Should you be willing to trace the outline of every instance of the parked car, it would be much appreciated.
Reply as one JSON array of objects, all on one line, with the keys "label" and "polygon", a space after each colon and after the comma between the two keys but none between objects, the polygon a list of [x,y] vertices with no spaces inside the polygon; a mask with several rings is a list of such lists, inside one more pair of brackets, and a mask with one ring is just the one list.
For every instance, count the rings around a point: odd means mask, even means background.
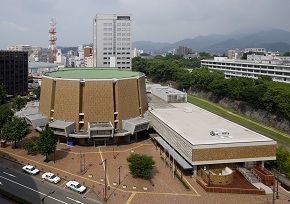
[{"label": "parked car", "polygon": [[33,166],[31,165],[27,165],[23,167],[22,166],[22,170],[27,173],[33,175],[40,173],[38,172],[40,171]]},{"label": "parked car", "polygon": [[56,184],[56,183],[60,182],[61,179],[59,177],[52,173],[48,172],[47,172],[43,174],[42,177],[44,179]]},{"label": "parked car", "polygon": [[86,189],[86,187],[75,181],[70,181],[66,183],[66,186],[72,190],[73,190],[79,193],[83,193]]}]

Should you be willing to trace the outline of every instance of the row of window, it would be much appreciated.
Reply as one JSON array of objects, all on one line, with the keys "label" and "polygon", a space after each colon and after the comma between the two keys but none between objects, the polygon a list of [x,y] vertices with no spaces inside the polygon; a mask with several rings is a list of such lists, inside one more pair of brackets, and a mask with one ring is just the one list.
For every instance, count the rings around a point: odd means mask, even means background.
[{"label": "row of window", "polygon": [[[132,34],[128,33],[117,33],[117,36],[129,36]],[[114,34],[110,33],[104,33],[104,36],[111,36]]]},{"label": "row of window", "polygon": [[[117,23],[117,26],[130,26],[130,23]],[[114,24],[112,23],[103,23],[103,26],[111,26]]]},{"label": "row of window", "polygon": [[[220,69],[223,70],[230,70],[225,72],[225,73],[234,74],[239,74],[244,72],[261,73],[271,75],[279,75],[290,76],[290,73],[281,72],[273,71],[256,70],[249,69],[245,70],[247,69],[240,71],[242,70],[238,69],[233,69],[235,68],[231,69],[228,68],[224,69]],[[239,71],[241,72],[233,72],[235,71]]]},{"label": "row of window", "polygon": [[[130,64],[130,62],[117,62],[117,64]],[[111,63],[109,62],[103,62],[103,64],[107,64],[106,65]]]},{"label": "row of window", "polygon": [[[117,52],[117,55],[122,55],[120,54],[124,55],[127,54],[128,55],[131,53],[129,52],[124,52],[120,53],[122,52]],[[112,52],[103,52],[103,55],[112,55]],[[115,54],[115,53],[114,52],[114,54]]]},{"label": "row of window", "polygon": [[[131,41],[131,38],[117,38],[117,41]],[[104,41],[111,41],[114,39],[112,38],[103,38]]]},{"label": "row of window", "polygon": [[[118,60],[123,59],[121,60],[130,59],[130,57],[129,57],[117,57]],[[103,57],[104,60],[110,59],[110,57]]]},{"label": "row of window", "polygon": [[247,66],[223,66],[216,64],[216,66],[207,65],[210,67],[217,68],[226,69],[230,69],[245,70],[247,68],[252,68],[256,69],[255,68],[260,70],[261,69],[274,70],[289,71],[290,71],[290,68],[286,67],[275,67],[259,66],[255,65]]},{"label": "row of window", "polygon": [[[123,27],[121,28],[117,28],[117,31],[130,31],[131,30],[130,27]],[[103,31],[113,31],[113,28],[109,27],[105,27],[104,29],[103,27]]]},{"label": "row of window", "polygon": [[[121,42],[117,42],[116,45],[118,46],[122,46],[120,45],[124,46],[130,46],[131,44],[127,42],[126,44],[126,42],[122,42],[121,44]],[[104,42],[103,45],[106,46],[111,46],[114,44],[112,42],[106,43],[108,42]],[[130,49],[131,48],[127,47],[126,49]],[[119,48],[116,49],[119,50]]]},{"label": "row of window", "polygon": [[274,66],[260,65],[244,64],[240,64],[226,63],[210,62],[202,62],[202,65],[214,65],[221,66],[242,67],[250,67],[257,68],[272,69],[289,70],[290,70],[290,68],[288,67],[280,67]]},{"label": "row of window", "polygon": [[[130,47],[125,48],[125,47],[120,48],[122,47],[118,47],[117,50],[131,50]],[[105,50],[112,50],[112,47],[107,47],[109,48],[106,47],[102,49]]]}]

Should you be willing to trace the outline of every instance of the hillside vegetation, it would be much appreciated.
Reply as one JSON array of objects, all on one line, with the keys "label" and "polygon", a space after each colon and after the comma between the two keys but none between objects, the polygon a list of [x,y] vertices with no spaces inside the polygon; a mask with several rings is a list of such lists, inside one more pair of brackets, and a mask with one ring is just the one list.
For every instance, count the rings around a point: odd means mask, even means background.
[{"label": "hillside vegetation", "polygon": [[[231,99],[243,101],[254,107],[285,116],[285,117],[290,119],[290,84],[272,81],[270,77],[263,77],[256,79],[241,77],[225,79],[223,71],[215,71],[211,72],[205,67],[200,67],[200,60],[206,57],[206,53],[201,53],[201,58],[187,59],[183,59],[182,56],[174,55],[170,55],[166,57],[158,56],[153,59],[144,59],[139,57],[133,58],[133,70],[143,72],[154,82],[161,83],[170,81],[174,81],[176,84],[178,89],[182,90],[186,90],[192,87],[212,92],[222,97],[227,97]],[[190,72],[185,68],[193,68],[192,72]]]}]

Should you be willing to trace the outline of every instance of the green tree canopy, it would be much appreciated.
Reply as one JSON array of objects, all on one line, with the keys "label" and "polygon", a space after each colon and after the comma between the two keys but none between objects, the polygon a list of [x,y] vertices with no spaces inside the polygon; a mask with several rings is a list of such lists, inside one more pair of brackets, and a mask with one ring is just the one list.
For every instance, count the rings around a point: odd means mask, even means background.
[{"label": "green tree canopy", "polygon": [[283,145],[279,145],[276,150],[276,166],[277,170],[281,172],[289,175],[290,173],[290,156],[289,152],[285,146]]},{"label": "green tree canopy", "polygon": [[1,129],[5,122],[9,121],[14,114],[14,113],[10,108],[5,105],[0,105],[0,129]]},{"label": "green tree canopy", "polygon": [[24,108],[27,103],[27,98],[25,97],[17,96],[13,98],[12,101],[12,109],[16,110],[14,111],[19,111],[23,108]]},{"label": "green tree canopy", "polygon": [[131,154],[128,158],[127,156],[127,160],[130,164],[129,165],[130,173],[131,173],[133,177],[146,178],[148,178],[150,175],[153,168],[154,168],[155,162],[152,157],[153,156],[149,156],[142,154]]},{"label": "green tree canopy", "polygon": [[36,96],[36,98],[40,98],[41,89],[39,85],[34,91],[34,93]]},{"label": "green tree canopy", "polygon": [[4,85],[0,85],[0,104],[3,104],[6,100],[7,99],[6,90]]},{"label": "green tree canopy", "polygon": [[22,148],[27,151],[27,154],[36,154],[37,152],[37,146],[35,142],[33,140],[29,139],[27,140],[22,144]]},{"label": "green tree canopy", "polygon": [[12,121],[8,121],[3,125],[1,133],[1,139],[6,140],[4,141],[10,142],[14,141],[14,148],[16,148],[16,142],[24,138],[29,133],[29,129],[25,121],[22,119],[15,116],[13,116],[11,120]]},{"label": "green tree canopy", "polygon": [[52,130],[47,123],[45,127],[40,134],[40,135],[37,141],[37,146],[38,150],[41,155],[46,156],[46,162],[48,159],[48,155],[52,153],[56,150],[57,141],[54,134]]}]

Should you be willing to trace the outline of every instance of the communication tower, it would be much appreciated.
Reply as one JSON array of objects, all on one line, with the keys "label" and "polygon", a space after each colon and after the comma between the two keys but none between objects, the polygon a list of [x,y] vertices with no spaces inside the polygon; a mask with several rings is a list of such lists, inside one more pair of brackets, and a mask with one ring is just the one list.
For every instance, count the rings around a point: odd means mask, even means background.
[{"label": "communication tower", "polygon": [[55,55],[57,51],[57,49],[55,45],[56,39],[57,41],[56,34],[56,20],[52,19],[49,22],[49,46],[47,52],[51,53],[51,54]]}]

